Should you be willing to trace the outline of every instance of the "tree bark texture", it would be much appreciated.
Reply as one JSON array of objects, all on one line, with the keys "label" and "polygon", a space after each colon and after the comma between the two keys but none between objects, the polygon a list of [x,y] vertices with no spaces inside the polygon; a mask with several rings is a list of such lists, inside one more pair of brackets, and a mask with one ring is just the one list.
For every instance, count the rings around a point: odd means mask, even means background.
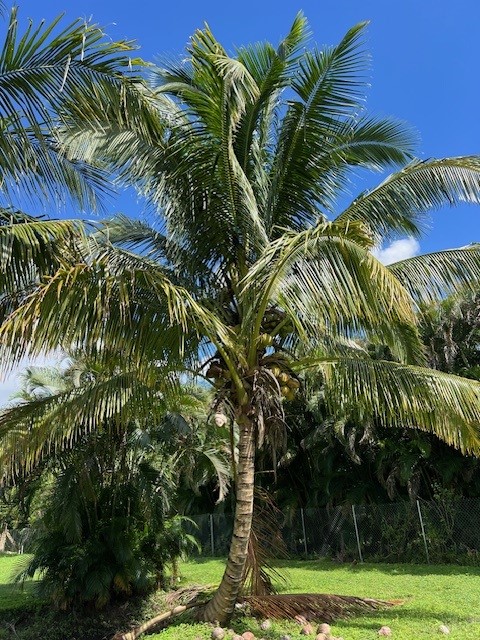
[{"label": "tree bark texture", "polygon": [[222,625],[228,622],[234,610],[237,599],[243,584],[253,515],[255,458],[255,435],[254,424],[250,418],[243,414],[238,421],[240,429],[238,449],[239,453],[235,492],[236,499],[234,524],[227,565],[219,587],[214,596],[206,606],[203,616],[206,621],[217,622]]}]

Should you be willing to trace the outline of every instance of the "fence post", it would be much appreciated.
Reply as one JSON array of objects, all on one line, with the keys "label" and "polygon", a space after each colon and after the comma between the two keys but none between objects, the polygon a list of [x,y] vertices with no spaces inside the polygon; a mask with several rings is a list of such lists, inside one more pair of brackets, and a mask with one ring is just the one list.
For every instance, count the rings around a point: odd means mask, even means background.
[{"label": "fence post", "polygon": [[423,519],[419,500],[417,499],[416,504],[417,502],[417,506],[419,518],[421,526],[422,535],[424,543],[427,562],[427,564],[430,564],[428,548]]},{"label": "fence post", "polygon": [[363,563],[363,556],[362,554],[360,541],[358,528],[356,516],[355,509],[354,505],[352,503],[352,512],[357,543],[359,558],[361,563]]},{"label": "fence post", "polygon": [[210,514],[209,519],[210,517],[210,533],[211,553],[211,554],[213,558],[215,554],[214,535],[214,529],[213,514]]},{"label": "fence post", "polygon": [[304,547],[305,555],[307,558],[308,554],[308,550],[306,532],[305,522],[304,515],[304,511],[302,507],[300,510],[302,526],[303,533]]}]

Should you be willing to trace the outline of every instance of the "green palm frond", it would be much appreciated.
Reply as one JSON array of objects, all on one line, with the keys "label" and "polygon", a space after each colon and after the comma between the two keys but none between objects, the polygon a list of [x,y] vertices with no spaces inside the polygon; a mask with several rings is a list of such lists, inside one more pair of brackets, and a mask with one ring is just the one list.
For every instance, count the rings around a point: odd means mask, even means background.
[{"label": "green palm frond", "polygon": [[85,224],[77,220],[44,220],[31,217],[16,211],[5,209],[0,209],[0,289],[1,293],[18,292],[33,285],[39,277],[52,274],[63,264],[81,257],[81,247],[86,248]]},{"label": "green palm frond", "polygon": [[100,240],[103,235],[109,243],[114,245],[118,245],[128,250],[133,250],[154,260],[160,261],[165,259],[168,244],[168,240],[164,233],[158,231],[144,221],[131,218],[122,214],[118,214],[111,218],[101,222],[103,224],[96,235]]},{"label": "green palm frond", "polygon": [[397,279],[369,253],[370,239],[362,225],[351,224],[347,227],[325,222],[313,229],[297,234],[285,231],[278,240],[270,244],[269,248],[251,269],[242,283],[244,289],[242,295],[250,296],[248,307],[255,315],[255,319],[248,317],[245,325],[251,332],[252,323],[258,331],[262,317],[269,304],[277,304],[287,311],[299,334],[308,342],[308,337],[324,333],[357,336],[366,332],[389,345],[400,358],[419,363],[423,362],[422,347],[416,330],[411,297]]},{"label": "green palm frond", "polygon": [[189,486],[197,493],[206,480],[206,477],[211,476],[213,472],[218,489],[218,495],[217,502],[222,502],[228,494],[231,474],[231,466],[224,453],[213,448],[200,444],[195,446],[185,446],[173,456],[173,460],[174,468],[181,470],[186,474]]},{"label": "green palm frond", "polygon": [[316,361],[299,362],[294,365],[297,370],[316,369],[322,373],[325,385],[325,398],[333,415],[354,420],[360,424],[364,421],[378,419],[387,427],[410,427],[428,431],[466,453],[478,453],[480,449],[480,383],[430,369],[399,364],[394,362],[353,358],[332,358],[327,356]]},{"label": "green palm frond", "polygon": [[2,97],[0,108],[0,159],[1,187],[5,196],[10,200],[19,186],[31,191],[30,198],[52,196],[58,200],[58,194],[61,189],[85,210],[97,206],[97,195],[108,190],[106,178],[98,169],[88,168],[78,162],[70,162],[60,154],[57,142],[53,139],[52,130],[66,104],[70,102],[80,111],[85,110],[90,102],[94,102],[97,91],[110,95],[132,92],[125,74],[131,61],[127,53],[133,48],[129,42],[108,42],[100,28],[78,19],[62,29],[60,16],[49,24],[34,25],[31,20],[24,33],[20,33],[16,6],[11,11],[9,24],[0,54],[0,90]]},{"label": "green palm frond", "polygon": [[337,127],[333,127],[329,139],[326,135],[324,155],[333,165],[361,166],[374,170],[380,171],[391,165],[402,165],[412,159],[417,140],[417,136],[407,124],[391,119],[381,119],[369,116],[365,116],[353,122],[349,120],[339,123]]},{"label": "green palm frond", "polygon": [[215,345],[227,345],[233,352],[235,336],[216,313],[197,301],[187,290],[172,283],[159,265],[155,269],[148,259],[118,250],[102,248],[100,257],[89,262],[60,267],[54,275],[44,280],[6,320],[0,330],[2,348],[11,354],[10,362],[17,362],[27,355],[33,356],[60,348],[66,351],[73,348],[92,353],[98,352],[100,344],[115,352],[122,353],[139,367],[149,367],[153,361],[167,359],[180,365],[189,353],[195,354],[202,336],[206,336]]},{"label": "green palm frond", "polygon": [[106,173],[100,169],[77,159],[71,160],[61,153],[59,144],[46,127],[36,130],[16,125],[12,126],[4,121],[0,136],[0,187],[5,201],[11,202],[20,191],[32,206],[38,206],[39,200],[44,204],[53,201],[58,207],[62,207],[71,200],[83,210],[96,210],[103,206],[100,196],[111,194],[113,190]]},{"label": "green palm frond", "polygon": [[79,387],[72,387],[53,394],[41,395],[27,402],[4,410],[0,415],[0,460],[3,468],[10,478],[24,477],[43,461],[61,452],[73,449],[87,435],[93,432],[100,433],[106,429],[125,430],[129,423],[160,420],[168,408],[168,398],[177,394],[178,381],[165,370],[161,379],[150,370],[150,377],[142,378],[139,371],[121,370],[99,380],[92,380]]},{"label": "green palm frond", "polygon": [[318,208],[329,208],[335,196],[343,172],[329,171],[331,165],[328,161],[326,170],[323,151],[326,140],[324,132],[336,127],[341,119],[353,117],[360,108],[366,82],[360,77],[366,66],[366,57],[361,50],[361,41],[365,24],[361,23],[349,30],[337,47],[305,52],[298,64],[298,71],[290,84],[300,100],[290,100],[278,135],[270,177],[271,187],[265,213],[269,229],[272,225],[300,227],[319,218]]},{"label": "green palm frond", "polygon": [[477,291],[480,283],[480,245],[473,244],[463,248],[448,250],[417,256],[391,264],[388,268],[410,293],[414,299],[424,302],[427,302],[440,299],[460,289],[468,288]]},{"label": "green palm frond", "polygon": [[249,157],[256,132],[260,135],[259,147],[263,148],[268,141],[271,125],[271,117],[279,99],[280,91],[291,83],[291,74],[296,70],[300,56],[301,49],[305,44],[309,34],[307,21],[301,12],[296,17],[289,32],[276,49],[268,43],[261,43],[247,47],[242,47],[238,52],[238,58],[254,79],[258,88],[258,95],[256,99],[246,106],[235,136],[235,147],[239,162],[243,169],[248,174]]},{"label": "green palm frond", "polygon": [[30,396],[30,399],[34,399],[60,392],[65,391],[69,385],[62,370],[57,367],[47,366],[30,366],[23,371],[20,376],[24,397]]},{"label": "green palm frond", "polygon": [[120,71],[132,65],[126,52],[133,50],[130,42],[110,42],[104,38],[104,32],[96,25],[90,25],[79,19],[57,32],[62,15],[46,26],[43,22],[37,27],[31,22],[23,34],[19,35],[17,11],[15,6],[11,13],[8,29],[0,56],[0,88],[2,92],[2,115],[9,117],[16,116],[26,118],[33,127],[49,117],[48,106],[57,106],[71,97],[77,97],[82,90],[91,94],[93,81],[113,85],[121,81]]},{"label": "green palm frond", "polygon": [[425,221],[425,213],[445,205],[453,205],[463,202],[480,203],[480,159],[475,156],[461,157],[412,162],[400,171],[390,176],[376,188],[359,196],[336,220],[344,222],[358,220],[369,226],[376,235],[379,241],[399,232],[415,235],[419,234]]}]

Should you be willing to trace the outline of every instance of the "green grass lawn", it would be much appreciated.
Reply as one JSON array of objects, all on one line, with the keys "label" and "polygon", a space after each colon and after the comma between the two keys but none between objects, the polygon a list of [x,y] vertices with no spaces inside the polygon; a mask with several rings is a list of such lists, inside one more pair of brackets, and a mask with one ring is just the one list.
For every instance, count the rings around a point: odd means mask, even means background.
[{"label": "green grass lawn", "polygon": [[36,599],[34,593],[34,584],[31,580],[23,586],[12,583],[13,577],[28,563],[30,556],[0,556],[0,620],[2,611],[27,608],[36,603]]},{"label": "green grass lawn", "polygon": [[[381,612],[338,622],[333,625],[333,633],[347,640],[378,640],[378,629],[383,625],[391,626],[393,640],[412,640],[444,637],[438,631],[439,624],[446,624],[451,630],[449,639],[478,640],[480,636],[480,569],[471,567],[370,564],[352,566],[335,564],[325,561],[290,561],[283,564],[288,570],[288,585],[281,590],[288,592],[321,592],[404,600],[404,604]],[[31,606],[35,601],[31,582],[24,593],[8,582],[11,576],[25,560],[20,557],[0,557],[0,622],[4,611]],[[183,584],[211,584],[219,582],[223,569],[222,561],[214,559],[182,564]],[[210,640],[211,629],[208,625],[194,624],[181,619],[160,633],[149,636],[149,640]],[[277,640],[281,633],[288,633],[293,640],[300,640],[299,627],[292,623],[275,623],[269,632],[260,632],[257,621],[249,619],[235,619],[231,626],[241,633],[248,628],[256,632],[258,638]],[[62,640],[73,640],[73,636],[62,636]],[[82,640],[81,635],[75,635],[76,640]],[[18,635],[22,638],[34,636]]]},{"label": "green grass lawn", "polygon": [[[323,561],[291,561],[285,564],[288,568],[288,584],[282,591],[294,593],[318,592],[365,596],[383,599],[404,599],[404,604],[384,611],[347,620],[339,621],[332,626],[332,633],[347,640],[369,640],[378,639],[378,629],[383,625],[391,626],[394,640],[411,640],[443,637],[438,628],[440,624],[446,624],[450,629],[449,639],[478,640],[480,636],[480,569],[471,567],[374,564],[349,566]],[[223,566],[220,560],[209,560],[204,562],[188,563],[183,566],[184,583],[216,583],[221,577]],[[199,625],[193,627],[170,628],[149,638],[149,640],[191,640],[210,637],[209,630]],[[275,624],[269,634],[260,631],[257,622],[251,621],[251,629],[259,637],[277,639],[282,631],[288,633],[292,639],[302,638],[297,625]],[[241,630],[248,628],[240,623]]]}]

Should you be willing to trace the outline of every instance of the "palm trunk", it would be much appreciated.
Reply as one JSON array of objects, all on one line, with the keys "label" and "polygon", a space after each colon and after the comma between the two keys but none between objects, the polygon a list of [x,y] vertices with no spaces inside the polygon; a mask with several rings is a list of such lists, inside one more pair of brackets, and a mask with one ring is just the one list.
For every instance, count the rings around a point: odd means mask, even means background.
[{"label": "palm trunk", "polygon": [[230,549],[226,568],[220,585],[214,596],[206,606],[203,616],[206,621],[217,622],[222,625],[228,622],[233,612],[240,591],[243,585],[250,533],[252,524],[254,495],[255,441],[254,424],[244,413],[238,421],[240,429],[239,446],[239,459],[238,463],[235,494],[236,498],[235,515]]}]

